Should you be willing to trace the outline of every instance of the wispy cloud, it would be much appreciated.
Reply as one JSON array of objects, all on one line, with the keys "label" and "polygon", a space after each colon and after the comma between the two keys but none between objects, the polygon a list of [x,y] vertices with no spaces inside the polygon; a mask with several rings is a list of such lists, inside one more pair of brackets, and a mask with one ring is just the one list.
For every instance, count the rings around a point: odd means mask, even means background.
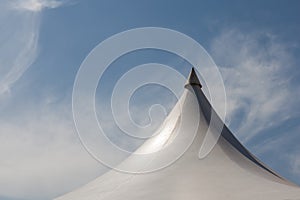
[{"label": "wispy cloud", "polygon": [[41,10],[49,8],[49,9],[54,8],[56,8],[64,4],[64,2],[63,1],[53,0],[16,0],[12,2],[11,1],[10,7],[17,10],[25,10],[35,12],[41,11]]},{"label": "wispy cloud", "polygon": [[0,2],[0,25],[1,27],[0,40],[0,97],[4,94],[9,94],[12,86],[24,73],[32,64],[38,55],[38,43],[40,20],[40,12],[35,11],[40,11],[45,8],[54,8],[63,5],[63,1],[43,0],[5,0]]},{"label": "wispy cloud", "polygon": [[227,97],[228,118],[233,122],[239,122],[231,124],[239,136],[245,142],[249,141],[263,130],[282,123],[298,114],[295,110],[298,101],[295,94],[299,94],[299,88],[291,84],[291,80],[293,76],[291,72],[294,62],[294,58],[289,53],[287,45],[279,41],[276,36],[266,32],[260,32],[246,33],[236,30],[228,30],[223,32],[213,41],[211,49],[214,58],[220,65],[220,69],[225,82]]},{"label": "wispy cloud", "polygon": [[0,79],[0,95],[4,93],[9,91],[14,82],[19,79],[26,70],[33,62],[37,54],[38,27],[39,23],[38,17],[32,13],[20,13],[10,12],[5,6],[3,7],[1,6],[0,22],[2,29],[0,36],[1,45],[0,48],[0,68],[1,72]]}]

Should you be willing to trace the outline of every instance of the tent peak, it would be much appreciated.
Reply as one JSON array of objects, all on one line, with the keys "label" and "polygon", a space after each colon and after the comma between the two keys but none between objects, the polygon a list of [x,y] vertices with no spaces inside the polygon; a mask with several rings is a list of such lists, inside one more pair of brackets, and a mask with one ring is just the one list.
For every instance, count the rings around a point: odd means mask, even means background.
[{"label": "tent peak", "polygon": [[195,71],[194,67],[192,67],[191,71],[187,80],[186,86],[189,85],[193,85],[191,86],[195,85],[199,85],[201,89],[202,87],[202,86],[199,80]]}]

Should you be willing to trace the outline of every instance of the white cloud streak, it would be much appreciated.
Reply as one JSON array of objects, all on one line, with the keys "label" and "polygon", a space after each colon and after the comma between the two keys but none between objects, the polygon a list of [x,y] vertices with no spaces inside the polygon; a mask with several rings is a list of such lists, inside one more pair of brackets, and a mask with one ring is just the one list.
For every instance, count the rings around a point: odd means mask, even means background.
[{"label": "white cloud streak", "polygon": [[22,10],[34,12],[38,12],[44,9],[49,9],[56,8],[63,5],[64,3],[63,1],[51,0],[14,0],[10,5],[13,9],[20,10]]},{"label": "white cloud streak", "polygon": [[286,120],[296,115],[295,108],[298,100],[295,94],[299,93],[299,89],[289,83],[292,75],[289,73],[294,63],[293,57],[289,55],[288,48],[285,44],[277,40],[276,36],[270,34],[265,32],[245,33],[235,30],[226,30],[212,42],[212,54],[214,58],[220,65],[221,73],[224,79],[227,96],[227,111],[229,121],[238,121],[240,122],[235,131],[244,142],[248,142],[254,137],[262,131],[284,122]]},{"label": "white cloud streak", "polygon": [[62,1],[44,0],[5,0],[0,2],[0,45],[0,96],[4,94],[9,94],[12,87],[15,82],[20,79],[25,72],[32,64],[35,60],[38,54],[38,43],[40,19],[40,11],[45,8],[55,8],[64,4]]},{"label": "white cloud streak", "polygon": [[7,7],[4,6],[0,8],[0,19],[1,29],[0,40],[1,44],[0,49],[0,72],[0,95],[10,91],[10,89],[15,82],[17,81],[33,62],[36,57],[37,53],[37,49],[38,31],[39,20],[37,15],[33,13],[18,13],[9,11]]}]

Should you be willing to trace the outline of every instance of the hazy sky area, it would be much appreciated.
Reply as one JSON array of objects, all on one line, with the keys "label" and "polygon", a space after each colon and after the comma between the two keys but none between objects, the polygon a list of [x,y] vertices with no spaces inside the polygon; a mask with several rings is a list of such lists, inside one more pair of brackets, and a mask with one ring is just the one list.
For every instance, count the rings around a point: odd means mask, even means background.
[{"label": "hazy sky area", "polygon": [[[90,156],[82,146],[77,136],[72,116],[72,89],[77,71],[88,53],[99,43],[112,35],[129,29],[141,27],[162,27],[177,30],[191,37],[202,45],[212,57],[219,68],[224,80],[227,97],[227,125],[249,150],[277,172],[292,181],[300,185],[300,114],[299,110],[300,92],[300,1],[269,0],[263,1],[219,1],[135,0],[129,1],[99,0],[3,0],[0,3],[0,200],[34,200],[51,199],[70,191],[94,179],[107,170]],[[152,62],[162,63],[170,66],[187,76],[191,66],[184,60],[173,54],[157,50],[148,49],[130,53],[121,57],[110,66],[99,83],[96,97],[98,118],[104,123],[104,128],[110,132],[112,141],[125,148],[135,149],[140,142],[128,142],[117,128],[112,118],[109,100],[115,83],[125,72],[137,65]],[[143,125],[149,122],[147,109],[153,104],[159,103],[165,106],[166,112],[170,111],[176,102],[176,98],[165,88],[157,86],[143,86],[132,98],[130,104],[132,119]]]}]

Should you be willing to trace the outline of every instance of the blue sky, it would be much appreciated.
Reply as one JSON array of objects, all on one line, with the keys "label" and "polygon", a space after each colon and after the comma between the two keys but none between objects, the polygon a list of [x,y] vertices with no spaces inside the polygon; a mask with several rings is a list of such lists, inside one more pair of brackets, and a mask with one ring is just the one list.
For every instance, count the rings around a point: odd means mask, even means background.
[{"label": "blue sky", "polygon": [[[76,135],[72,118],[71,101],[73,82],[81,63],[90,51],[100,42],[112,35],[133,28],[149,26],[170,28],[182,32],[199,42],[209,53],[220,68],[226,86],[228,109],[227,123],[240,140],[255,154],[278,172],[300,185],[300,128],[299,124],[300,114],[298,110],[299,99],[300,27],[300,1],[180,1],[170,0],[134,1],[68,0],[64,1],[50,0],[5,0],[0,3],[0,153],[0,199],[49,199],[69,191],[93,179],[107,170],[95,161],[85,152]],[[121,75],[133,66],[149,62],[163,63],[174,67],[186,76],[189,70],[185,61],[171,54],[159,51],[144,50],[123,56],[110,67],[99,86],[97,96],[99,110],[109,112],[107,101],[111,93],[112,86]],[[152,90],[144,87],[144,91],[161,94],[162,103],[169,112],[176,100],[173,96],[161,88]],[[153,98],[144,103],[143,88],[132,103],[147,106],[157,102]],[[109,124],[113,119],[109,116],[98,116]],[[145,113],[137,113],[136,120],[145,117]],[[117,141],[124,145],[124,140]]]}]

